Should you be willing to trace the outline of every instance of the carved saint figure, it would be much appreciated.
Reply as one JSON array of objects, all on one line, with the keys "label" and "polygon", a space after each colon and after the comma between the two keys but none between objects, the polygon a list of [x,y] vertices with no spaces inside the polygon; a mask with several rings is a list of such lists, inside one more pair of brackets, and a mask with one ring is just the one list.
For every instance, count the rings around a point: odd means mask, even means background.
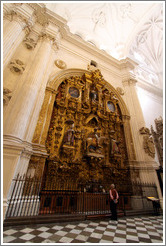
[{"label": "carved saint figure", "polygon": [[96,87],[93,85],[91,89],[90,96],[91,100],[94,102],[98,101],[98,93]]},{"label": "carved saint figure", "polygon": [[111,139],[111,154],[120,154],[120,149],[118,145],[118,143],[115,139]]},{"label": "carved saint figure", "polygon": [[74,131],[73,127],[74,129],[74,124],[72,124],[64,135],[63,142],[63,146],[64,144],[67,145],[73,146],[74,142]]},{"label": "carved saint figure", "polygon": [[87,139],[86,141],[87,145],[87,152],[97,153],[101,153],[101,148],[103,147],[99,145],[99,137],[97,133],[97,128],[94,128],[94,132],[90,134],[90,135]]}]

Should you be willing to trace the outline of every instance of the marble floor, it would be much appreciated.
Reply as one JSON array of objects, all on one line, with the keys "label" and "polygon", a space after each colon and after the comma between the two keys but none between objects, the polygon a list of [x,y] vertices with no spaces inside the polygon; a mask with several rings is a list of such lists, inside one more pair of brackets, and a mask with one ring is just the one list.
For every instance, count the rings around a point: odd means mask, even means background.
[{"label": "marble floor", "polygon": [[90,243],[103,243],[107,244],[116,243],[132,243],[136,244],[143,243],[143,244],[150,243],[154,243],[158,245],[163,242],[163,218],[160,214],[160,216],[153,216],[131,217],[122,217],[117,220],[119,221],[112,221],[107,218],[107,219],[96,220],[92,221],[88,220],[80,222],[71,222],[47,224],[39,224],[35,225],[4,227],[3,234],[3,243],[8,243],[12,245],[19,243],[22,244],[27,243],[25,244],[39,243],[43,244],[68,243]]}]

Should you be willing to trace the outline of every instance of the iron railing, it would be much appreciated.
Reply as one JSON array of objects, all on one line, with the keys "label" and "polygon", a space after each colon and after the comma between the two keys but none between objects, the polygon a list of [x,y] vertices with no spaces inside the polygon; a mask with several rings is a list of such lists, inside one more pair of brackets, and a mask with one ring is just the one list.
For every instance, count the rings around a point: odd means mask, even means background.
[{"label": "iron railing", "polygon": [[[17,176],[12,183],[10,195],[8,199],[8,205],[6,213],[6,218],[14,217],[27,216],[34,216],[48,214],[72,214],[95,215],[101,215],[110,213],[109,197],[109,185],[102,183],[76,184],[72,184],[73,182],[66,180],[63,184],[52,182],[46,186],[46,182],[36,177],[32,177],[22,176],[17,175]],[[152,205],[146,200],[147,196],[153,196],[157,197],[157,190],[155,184],[135,183],[130,185],[124,184],[116,184],[119,193],[119,197],[118,210],[121,210],[125,215],[125,211],[131,209],[134,200],[136,204],[141,201],[143,208]]]}]

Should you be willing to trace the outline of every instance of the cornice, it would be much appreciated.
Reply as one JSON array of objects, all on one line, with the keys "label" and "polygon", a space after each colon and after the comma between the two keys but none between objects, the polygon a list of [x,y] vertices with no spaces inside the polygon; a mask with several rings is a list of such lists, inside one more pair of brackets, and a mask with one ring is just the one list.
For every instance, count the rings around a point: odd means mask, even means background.
[{"label": "cornice", "polygon": [[149,83],[139,79],[137,79],[137,86],[143,89],[153,95],[157,96],[161,98],[163,98],[163,90],[157,87],[152,85]]},{"label": "cornice", "polygon": [[154,167],[156,170],[159,166],[159,164],[155,161],[129,161],[129,165],[131,169],[143,170],[143,171],[145,170],[154,171]]},{"label": "cornice", "polygon": [[86,52],[90,53],[100,59],[101,59],[114,67],[121,70],[125,68],[135,69],[133,68],[138,65],[135,61],[133,61],[129,58],[128,58],[121,60],[120,61],[110,56],[110,55],[103,51],[98,49],[97,47],[93,46],[85,41],[79,37],[71,33],[68,26],[67,25],[67,21],[63,18],[59,16],[55,13],[45,8],[44,7],[44,3],[43,5],[36,3],[26,3],[31,7],[36,11],[38,11],[37,10],[41,12],[41,9],[44,8],[44,14],[46,15],[48,22],[54,24],[54,25],[59,27],[59,30],[62,38],[67,41],[75,45],[80,48],[85,50]]},{"label": "cornice", "polygon": [[4,15],[9,15],[14,13],[17,14],[18,17],[22,17],[20,18],[26,22],[29,22],[29,24],[32,20],[32,16],[33,12],[32,8],[31,8],[26,4],[16,5],[18,4],[12,3],[4,3],[3,6],[3,15],[6,16]]},{"label": "cornice", "polygon": [[[59,38],[55,41],[58,41],[60,47],[66,48],[64,44],[60,44],[59,39],[62,39],[61,38],[84,50],[99,59],[105,62],[109,65],[122,72],[118,73],[116,70],[112,73],[119,76],[123,81],[126,76],[127,79],[129,71],[129,70],[133,70],[138,64],[138,63],[130,58],[126,57],[128,58],[121,60],[120,61],[110,56],[110,55],[94,46],[93,46],[85,41],[81,38],[71,33],[68,26],[67,25],[67,21],[63,18],[59,16],[55,13],[50,10],[46,9],[44,4],[40,3],[26,3],[19,6],[15,6],[15,10],[21,15],[25,17],[30,19],[34,18],[35,11],[38,11],[43,14],[46,18],[48,22],[47,25],[41,28],[37,29],[34,26],[34,32],[38,33],[39,32],[40,33],[42,28],[44,33],[53,37],[58,37]],[[145,82],[145,83],[139,80],[138,81],[138,86],[139,86],[161,97],[162,97],[162,91],[156,87],[156,88],[152,86]],[[101,67],[102,67],[107,70],[109,70],[110,69],[106,67],[108,66],[103,66],[101,61]],[[11,4],[7,7],[11,8]],[[61,37],[59,37],[59,32]],[[81,56],[82,57],[85,59],[85,57]],[[77,53],[75,52],[73,51],[73,53]],[[37,21],[37,17],[36,20],[34,21]],[[7,8],[6,5],[5,8]]]},{"label": "cornice", "polygon": [[9,135],[4,135],[3,138],[3,147],[6,153],[6,151],[13,151],[24,153],[28,153],[26,154],[31,155],[32,153],[32,144],[17,137]]}]

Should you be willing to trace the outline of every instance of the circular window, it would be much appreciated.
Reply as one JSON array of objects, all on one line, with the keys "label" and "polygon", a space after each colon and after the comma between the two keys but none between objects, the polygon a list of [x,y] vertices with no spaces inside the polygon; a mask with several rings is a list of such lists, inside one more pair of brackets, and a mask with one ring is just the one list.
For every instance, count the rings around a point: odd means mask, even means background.
[{"label": "circular window", "polygon": [[108,101],[107,104],[108,109],[113,112],[115,111],[115,107],[113,103],[110,101]]},{"label": "circular window", "polygon": [[69,93],[72,97],[77,98],[79,97],[79,90],[75,87],[70,87],[69,89]]}]

